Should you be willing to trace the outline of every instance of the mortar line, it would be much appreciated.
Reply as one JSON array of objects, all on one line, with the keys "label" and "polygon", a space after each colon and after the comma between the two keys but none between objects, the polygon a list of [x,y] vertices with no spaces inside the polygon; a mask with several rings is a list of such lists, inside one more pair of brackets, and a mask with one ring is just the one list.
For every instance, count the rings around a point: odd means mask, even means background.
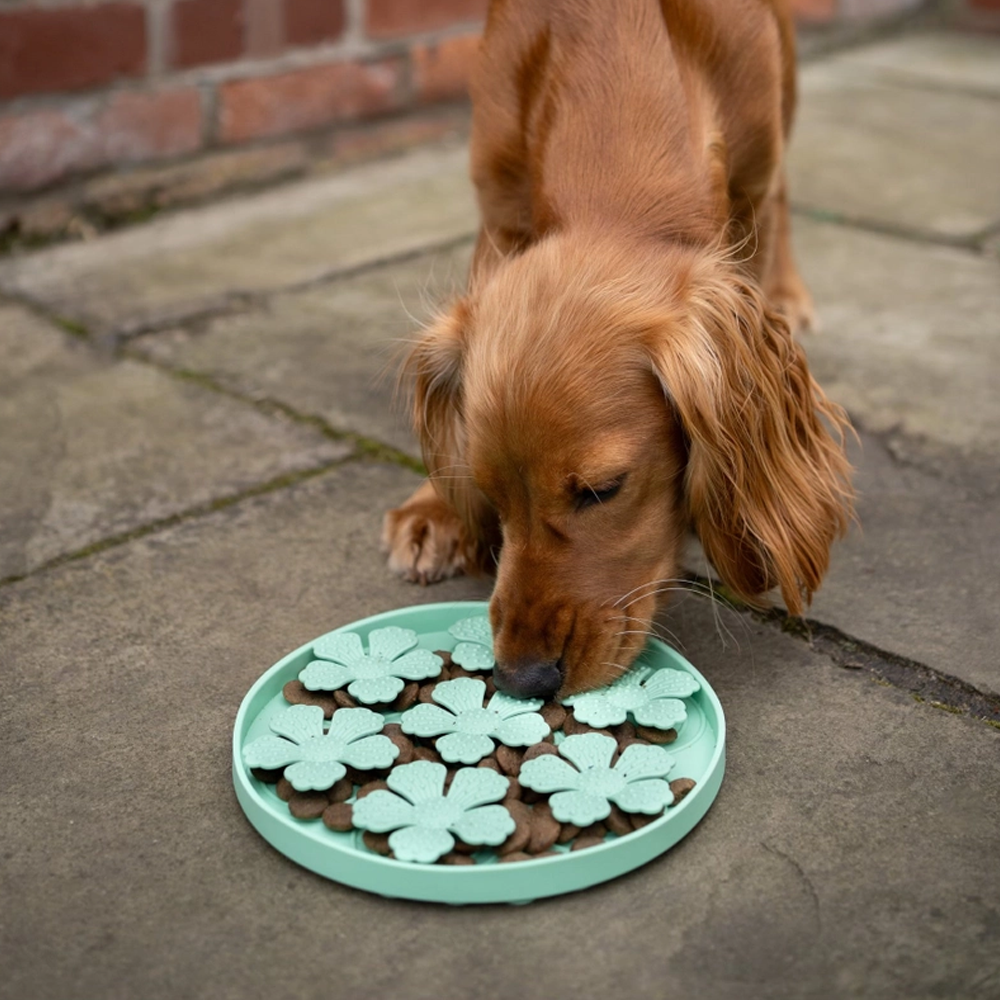
[{"label": "mortar line", "polygon": [[873,644],[844,632],[838,628],[810,618],[797,618],[780,608],[758,609],[736,596],[721,582],[689,571],[686,578],[697,587],[696,593],[710,590],[734,610],[749,615],[759,622],[805,642],[815,651],[825,656],[842,669],[864,671],[876,681],[909,693],[917,701],[955,714],[966,715],[1000,729],[1000,696],[981,691],[970,683],[920,662],[883,649]]}]

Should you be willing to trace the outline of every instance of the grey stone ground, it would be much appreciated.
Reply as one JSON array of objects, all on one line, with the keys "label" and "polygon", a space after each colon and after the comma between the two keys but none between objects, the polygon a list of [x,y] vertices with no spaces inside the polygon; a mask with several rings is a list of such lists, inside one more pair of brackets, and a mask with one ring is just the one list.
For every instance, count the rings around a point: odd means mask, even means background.
[{"label": "grey stone ground", "polygon": [[727,777],[713,810],[683,843],[639,872],[587,892],[522,907],[450,908],[385,900],[329,883],[278,856],[246,823],[231,791],[228,741],[238,703],[255,678],[288,650],[342,622],[410,603],[485,596],[484,585],[460,579],[422,591],[388,577],[376,547],[380,514],[415,486],[413,438],[391,411],[391,380],[377,378],[437,294],[460,283],[475,221],[461,146],[429,149],[392,161],[165,218],[133,230],[0,263],[0,631],[3,810],[0,814],[0,996],[15,998],[516,997],[990,998],[1000,996],[1000,585],[1000,259],[1000,41],[940,33],[902,37],[812,61],[803,71],[801,119],[791,169],[798,250],[826,327],[807,344],[817,375],[857,421],[861,525],[839,549],[829,581],[812,608],[811,641],[771,620],[713,607],[692,594],[677,602],[664,621],[721,695],[730,726]]}]

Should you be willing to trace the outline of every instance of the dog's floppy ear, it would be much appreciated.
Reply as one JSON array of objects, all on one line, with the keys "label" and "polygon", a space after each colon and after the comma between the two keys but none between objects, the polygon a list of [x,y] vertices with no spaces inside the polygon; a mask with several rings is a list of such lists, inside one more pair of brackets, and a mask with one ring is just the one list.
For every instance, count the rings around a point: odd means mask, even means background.
[{"label": "dog's floppy ear", "polygon": [[809,372],[805,358],[782,317],[769,307],[760,291],[737,273],[716,266],[691,279],[671,320],[654,331],[651,344],[656,372],[682,423],[690,445],[685,489],[688,509],[705,551],[726,584],[742,597],[752,600],[777,585],[791,614],[801,614],[827,569],[831,542],[845,531],[851,514],[850,468],[842,448],[847,419],[841,408],[827,400]]}]

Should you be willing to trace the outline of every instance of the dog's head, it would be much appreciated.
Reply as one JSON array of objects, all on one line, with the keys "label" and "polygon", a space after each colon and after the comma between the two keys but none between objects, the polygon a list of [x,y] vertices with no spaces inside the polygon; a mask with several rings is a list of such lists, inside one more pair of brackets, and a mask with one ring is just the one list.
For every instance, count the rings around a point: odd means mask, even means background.
[{"label": "dog's head", "polygon": [[661,596],[676,587],[683,532],[692,525],[725,584],[749,600],[779,586],[788,610],[798,615],[825,573],[831,541],[845,528],[849,510],[848,468],[838,436],[844,425],[843,413],[823,397],[786,325],[735,267],[710,254],[555,236],[509,260],[433,325],[415,347],[409,364],[415,377],[415,420],[430,475],[474,534],[489,535],[498,522],[502,540],[491,607],[498,687],[522,696],[568,693],[609,683],[631,664],[641,650]]}]

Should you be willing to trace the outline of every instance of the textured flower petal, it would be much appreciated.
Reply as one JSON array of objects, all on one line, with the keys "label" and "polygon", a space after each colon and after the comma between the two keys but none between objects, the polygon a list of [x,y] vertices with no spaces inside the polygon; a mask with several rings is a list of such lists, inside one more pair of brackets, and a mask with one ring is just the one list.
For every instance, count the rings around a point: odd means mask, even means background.
[{"label": "textured flower petal", "polygon": [[605,769],[610,768],[611,760],[617,748],[617,743],[614,738],[596,733],[587,733],[568,737],[561,742],[558,748],[561,755],[576,765],[579,770],[595,767]]},{"label": "textured flower petal", "polygon": [[494,741],[488,735],[453,732],[439,738],[436,744],[436,748],[442,759],[450,763],[474,764],[490,754],[494,748]]},{"label": "textured flower petal", "polygon": [[613,768],[630,782],[652,777],[663,778],[675,765],[675,758],[660,746],[644,746],[636,743],[626,748]]},{"label": "textured flower petal", "polygon": [[440,657],[426,649],[417,649],[407,653],[392,662],[391,667],[391,674],[409,680],[422,680],[438,676],[441,671],[444,660]]},{"label": "textured flower petal", "polygon": [[399,766],[390,771],[387,782],[392,790],[404,796],[415,804],[442,796],[447,769],[443,764],[426,761],[415,761],[409,764]]},{"label": "textured flower petal", "polygon": [[330,691],[339,689],[351,681],[354,677],[354,672],[346,666],[322,660],[313,660],[299,673],[298,678],[307,689],[313,691]]},{"label": "textured flower petal", "polygon": [[433,704],[420,703],[405,711],[400,718],[400,724],[403,732],[410,735],[415,735],[427,738],[451,732],[455,730],[457,723],[455,716],[443,708]]},{"label": "textured flower petal", "polygon": [[378,713],[365,708],[341,708],[334,713],[328,732],[328,738],[334,738],[346,743],[374,734],[381,732],[385,722],[384,717]]},{"label": "textured flower petal", "polygon": [[406,827],[393,832],[389,838],[389,846],[397,860],[425,864],[431,864],[454,848],[454,836],[445,829],[429,827]]},{"label": "textured flower petal", "polygon": [[365,704],[385,703],[393,701],[402,690],[405,685],[403,680],[394,676],[381,676],[354,680],[347,688],[348,693],[357,700]]},{"label": "textured flower petal", "polygon": [[653,700],[633,711],[633,718],[640,724],[662,729],[670,729],[682,723],[687,717],[686,707],[683,701],[676,699],[666,698]]},{"label": "textured flower petal", "polygon": [[243,748],[243,758],[246,765],[251,768],[275,769],[292,763],[300,758],[301,751],[298,745],[273,735],[265,735],[256,739]]},{"label": "textured flower petal", "polygon": [[416,810],[413,804],[392,792],[379,789],[354,802],[352,810],[352,824],[359,829],[382,833],[414,822]]},{"label": "textured flower petal", "polygon": [[541,715],[536,713],[528,713],[505,719],[494,732],[497,739],[509,746],[530,746],[543,740],[550,732],[550,728]]},{"label": "textured flower petal", "polygon": [[611,797],[620,808],[627,812],[654,815],[673,802],[673,795],[668,782],[660,778],[650,778],[628,783],[624,789]]},{"label": "textured flower petal", "polygon": [[447,631],[458,640],[477,644],[487,647],[492,650],[493,638],[488,616],[482,615],[463,619],[453,624]]},{"label": "textured flower petal", "polygon": [[607,817],[611,811],[610,803],[605,797],[577,790],[559,791],[550,797],[549,802],[554,817],[559,821],[584,827]]},{"label": "textured flower petal", "polygon": [[572,705],[575,718],[581,722],[598,728],[602,728],[623,723],[627,717],[627,710],[625,706],[616,702],[602,690],[589,692],[576,696]]},{"label": "textured flower petal", "polygon": [[452,661],[472,672],[482,672],[492,670],[495,663],[495,659],[492,648],[471,642],[460,642],[452,652]]},{"label": "textured flower petal", "polygon": [[352,742],[343,748],[339,756],[344,763],[361,770],[380,769],[390,767],[399,755],[399,749],[387,736],[379,735],[372,735]]},{"label": "textured flower petal", "polygon": [[521,784],[535,791],[545,793],[578,787],[581,773],[575,769],[566,761],[555,755],[547,754],[522,763],[518,777]]},{"label": "textured flower petal", "polygon": [[497,802],[506,796],[510,786],[508,778],[488,768],[470,768],[458,769],[447,794],[448,801],[459,805],[464,809],[471,809],[489,803]]},{"label": "textured flower petal", "polygon": [[394,626],[390,626],[373,630],[368,636],[369,650],[369,657],[374,658],[383,658],[389,660],[394,660],[417,644],[417,634],[413,630]]},{"label": "textured flower petal", "polygon": [[313,655],[321,659],[334,661],[342,664],[349,665],[364,657],[364,650],[360,636],[355,633],[347,632],[337,632],[325,635],[316,640],[313,645]]},{"label": "textured flower petal", "polygon": [[323,733],[323,722],[324,716],[323,709],[318,706],[300,705],[294,705],[277,714],[268,724],[273,732],[299,744],[321,737]]},{"label": "textured flower petal", "polygon": [[329,788],[337,781],[344,777],[347,769],[338,761],[332,760],[324,761],[303,761],[297,762],[286,768],[284,775],[296,791],[325,790]]},{"label": "textured flower petal", "polygon": [[514,832],[516,824],[507,809],[500,805],[486,805],[466,811],[450,829],[468,844],[498,846]]},{"label": "textured flower petal", "polygon": [[450,710],[457,715],[462,712],[477,709],[482,709],[486,690],[486,685],[484,681],[471,678],[458,678],[440,683],[434,687],[432,696],[434,701]]},{"label": "textured flower petal", "polygon": [[544,704],[544,699],[523,699],[515,698],[503,692],[497,691],[491,698],[487,707],[491,710],[497,712],[501,718],[506,719],[518,715],[531,712],[537,712]]},{"label": "textured flower petal", "polygon": [[685,671],[665,668],[654,671],[648,678],[643,685],[650,699],[687,697],[699,690],[701,686],[698,680]]}]

